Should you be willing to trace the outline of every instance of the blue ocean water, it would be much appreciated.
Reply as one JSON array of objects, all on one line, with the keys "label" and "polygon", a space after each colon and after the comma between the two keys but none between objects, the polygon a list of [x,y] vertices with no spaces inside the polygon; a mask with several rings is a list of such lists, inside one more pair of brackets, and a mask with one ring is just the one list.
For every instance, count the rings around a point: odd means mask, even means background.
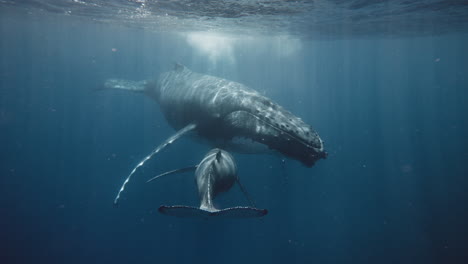
[{"label": "blue ocean water", "polygon": [[[392,21],[383,20],[374,29],[369,21],[363,28],[347,19],[334,21],[308,35],[305,27],[289,35],[284,33],[311,17],[301,16],[289,27],[278,20],[269,34],[262,23],[258,34],[241,34],[244,24],[224,35],[222,29],[243,15],[219,15],[230,22],[208,19],[206,13],[195,19],[217,28],[213,33],[193,32],[192,28],[171,29],[172,21],[164,21],[164,29],[97,19],[93,16],[64,14],[57,1],[39,2],[17,8],[11,1],[0,1],[0,153],[1,263],[392,263],[466,263],[468,256],[467,164],[468,106],[468,38],[465,19],[458,15],[444,21],[439,11],[465,10],[461,2],[451,0],[445,5],[433,5],[417,17],[418,27],[408,29],[413,13]],[[329,156],[311,168],[281,156],[235,154],[240,178],[258,206],[270,210],[263,219],[212,220],[172,218],[158,213],[159,205],[183,204],[197,206],[198,200],[192,174],[176,175],[146,185],[145,180],[162,172],[198,163],[209,148],[188,138],[181,139],[148,163],[135,176],[124,193],[119,207],[113,207],[113,200],[124,179],[135,165],[157,145],[174,133],[155,102],[141,94],[97,90],[107,77],[140,80],[154,78],[160,73],[172,69],[174,62],[182,63],[193,70],[243,83],[271,98],[313,126],[324,140]],[[234,188],[218,201],[223,206],[248,205],[239,188]],[[355,16],[374,12],[373,6],[357,1],[354,6],[365,5]],[[266,7],[263,16],[274,20],[275,13]],[[123,5],[137,5],[144,1],[114,1]],[[389,3],[376,9],[391,12],[393,6]],[[169,17],[181,7],[166,8]],[[291,12],[277,13],[282,19]],[[156,10],[139,10],[139,14]],[[337,6],[341,1],[328,1]]]}]

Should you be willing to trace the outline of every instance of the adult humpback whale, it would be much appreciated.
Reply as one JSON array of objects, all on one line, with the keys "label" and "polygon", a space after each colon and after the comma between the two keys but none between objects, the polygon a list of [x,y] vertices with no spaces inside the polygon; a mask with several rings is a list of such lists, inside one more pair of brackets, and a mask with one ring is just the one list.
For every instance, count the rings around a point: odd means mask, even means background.
[{"label": "adult humpback whale", "polygon": [[[240,218],[261,217],[267,214],[267,210],[255,208],[252,201],[240,182],[237,173],[237,168],[233,157],[227,152],[221,149],[216,148],[209,151],[198,165],[191,167],[170,171],[157,176],[147,181],[150,182],[158,178],[171,174],[195,170],[195,179],[200,201],[200,207],[195,207],[179,205],[171,206],[161,206],[158,211],[163,214],[180,217],[217,217]],[[222,209],[216,208],[213,201],[220,193],[229,191],[236,182],[241,190],[246,196],[252,207],[248,207],[240,206]]]},{"label": "adult humpback whale", "polygon": [[242,84],[213,76],[196,73],[177,63],[172,71],[162,73],[157,80],[134,81],[114,79],[110,79],[105,82],[104,87],[112,89],[120,89],[143,93],[157,101],[165,117],[171,126],[179,131],[155,149],[136,166],[124,182],[113,203],[117,203],[121,193],[135,171],[154,155],[186,133],[193,131],[201,138],[207,140],[215,147],[228,148],[235,146],[244,139],[248,139],[258,145],[263,145],[284,155],[302,162],[305,166],[310,167],[318,160],[327,156],[323,146],[323,142],[313,129],[299,118],[264,96]]}]

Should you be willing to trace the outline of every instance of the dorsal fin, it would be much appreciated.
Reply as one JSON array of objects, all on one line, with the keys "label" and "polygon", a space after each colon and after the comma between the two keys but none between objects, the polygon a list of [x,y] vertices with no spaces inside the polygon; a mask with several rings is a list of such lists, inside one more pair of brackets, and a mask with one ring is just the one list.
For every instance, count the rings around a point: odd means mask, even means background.
[{"label": "dorsal fin", "polygon": [[174,64],[174,71],[183,71],[186,67],[183,65],[177,62]]},{"label": "dorsal fin", "polygon": [[220,162],[221,156],[222,155],[221,150],[218,150],[217,154],[216,152],[216,159],[219,163]]}]

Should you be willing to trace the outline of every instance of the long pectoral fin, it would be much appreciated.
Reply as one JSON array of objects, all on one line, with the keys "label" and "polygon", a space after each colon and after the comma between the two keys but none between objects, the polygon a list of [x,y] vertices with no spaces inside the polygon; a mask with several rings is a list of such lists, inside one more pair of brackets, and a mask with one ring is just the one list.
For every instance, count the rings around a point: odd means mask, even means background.
[{"label": "long pectoral fin", "polygon": [[139,167],[143,166],[145,162],[149,160],[150,158],[178,139],[185,134],[189,132],[194,130],[196,128],[196,124],[190,124],[188,125],[177,132],[172,136],[165,141],[156,148],[147,156],[133,169],[124,182],[119,191],[114,201],[114,204],[117,204],[121,194],[124,190],[126,185],[129,181],[131,177],[136,171]]},{"label": "long pectoral fin", "polygon": [[161,177],[174,174],[187,172],[190,171],[194,171],[199,166],[197,165],[189,167],[174,170],[163,173],[156,176],[148,180],[147,183],[148,183]]},{"label": "long pectoral fin", "polygon": [[235,207],[214,211],[209,211],[194,207],[176,205],[178,206],[161,206],[158,211],[163,214],[173,216],[185,218],[252,218],[265,216],[269,212],[265,209],[260,209],[252,207]]}]

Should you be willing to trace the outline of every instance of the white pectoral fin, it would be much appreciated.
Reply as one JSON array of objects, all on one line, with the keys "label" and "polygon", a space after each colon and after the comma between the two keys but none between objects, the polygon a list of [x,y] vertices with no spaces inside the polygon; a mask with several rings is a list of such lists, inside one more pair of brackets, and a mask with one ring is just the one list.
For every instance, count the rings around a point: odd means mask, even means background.
[{"label": "white pectoral fin", "polygon": [[194,130],[196,128],[196,124],[189,124],[180,130],[176,132],[176,133],[161,144],[156,148],[147,156],[140,162],[138,164],[131,172],[126,179],[120,189],[114,201],[114,204],[117,204],[121,194],[124,190],[126,185],[129,181],[131,177],[136,171],[139,167],[143,166],[145,162],[152,158],[153,156],[178,139],[187,133]]},{"label": "white pectoral fin", "polygon": [[197,170],[195,169],[199,166],[197,165],[189,167],[183,168],[182,168],[170,171],[160,174],[148,180],[147,183],[148,183],[161,177],[174,174],[187,172]]}]

